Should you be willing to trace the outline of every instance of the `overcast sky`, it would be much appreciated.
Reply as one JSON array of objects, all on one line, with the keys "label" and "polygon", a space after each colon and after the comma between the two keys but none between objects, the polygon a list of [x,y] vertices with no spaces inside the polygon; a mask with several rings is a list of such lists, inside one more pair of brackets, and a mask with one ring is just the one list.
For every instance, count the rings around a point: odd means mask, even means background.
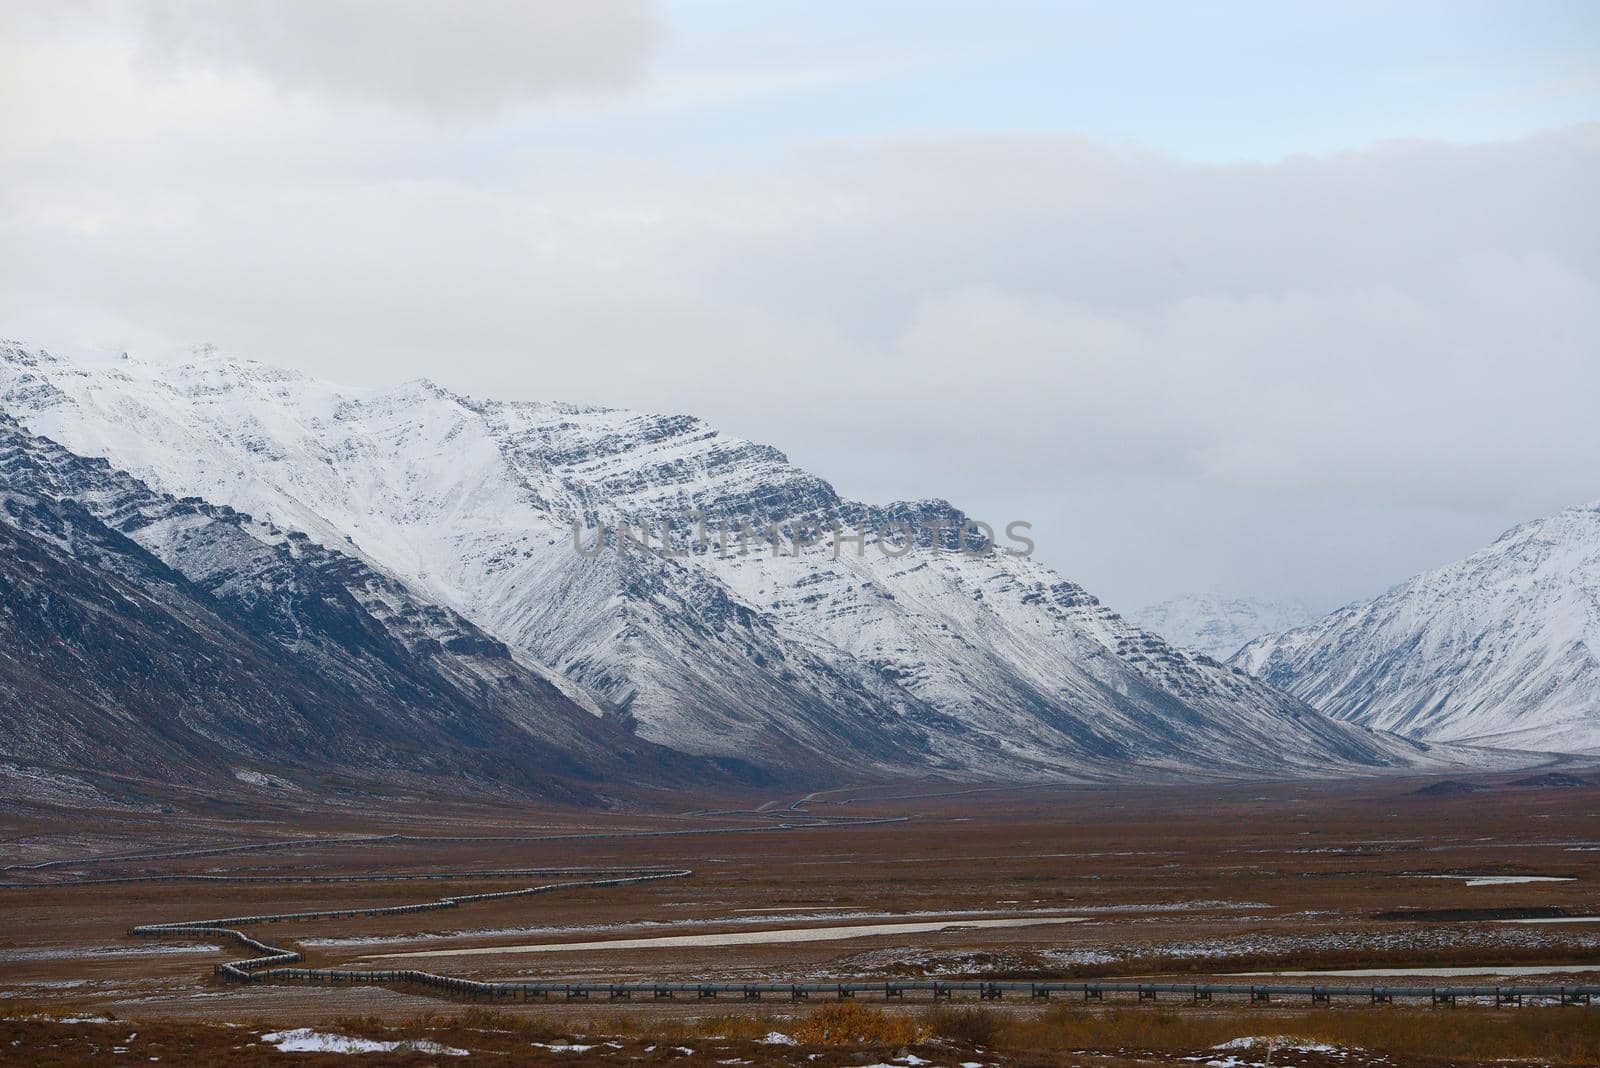
[{"label": "overcast sky", "polygon": [[485,396],[594,402],[701,415],[728,432],[772,443],[852,496],[881,500],[939,495],[994,523],[1029,519],[1045,560],[1123,609],[1188,591],[1349,601],[1474,549],[1514,522],[1600,497],[1600,8],[1591,2],[1223,3],[1185,14],[1177,4],[778,2],[251,0],[131,3],[0,3],[0,333],[49,347],[170,353],[200,342],[357,384],[425,377]]}]

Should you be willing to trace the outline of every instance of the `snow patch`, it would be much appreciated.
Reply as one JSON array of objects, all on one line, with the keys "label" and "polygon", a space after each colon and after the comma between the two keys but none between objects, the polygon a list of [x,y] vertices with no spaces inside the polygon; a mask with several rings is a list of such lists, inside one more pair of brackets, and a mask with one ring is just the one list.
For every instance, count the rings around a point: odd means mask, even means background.
[{"label": "snow patch", "polygon": [[380,1041],[320,1032],[307,1027],[263,1034],[260,1041],[274,1046],[281,1052],[308,1052],[346,1054],[408,1052],[444,1056],[470,1056],[470,1051],[447,1046],[428,1040]]}]

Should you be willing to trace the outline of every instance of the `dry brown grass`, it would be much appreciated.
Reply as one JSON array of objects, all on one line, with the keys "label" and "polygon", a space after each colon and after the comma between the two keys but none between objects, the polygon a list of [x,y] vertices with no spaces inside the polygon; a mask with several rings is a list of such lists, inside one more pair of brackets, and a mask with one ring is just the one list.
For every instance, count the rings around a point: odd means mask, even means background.
[{"label": "dry brown grass", "polygon": [[798,1023],[792,1031],[792,1037],[801,1043],[835,1045],[899,1046],[916,1043],[925,1036],[924,1028],[911,1016],[846,1002],[822,1007]]},{"label": "dry brown grass", "polygon": [[[757,1041],[772,1031],[784,1029],[775,1026],[774,1021],[766,1017],[728,1013],[706,1017],[696,1017],[679,1020],[632,1021],[631,1030],[617,1031],[611,1033],[645,1036],[658,1040],[678,1042],[691,1042],[702,1039],[723,1039],[739,1041]],[[608,1033],[596,1027],[592,1033]]]},{"label": "dry brown grass", "polygon": [[980,1008],[970,1007],[958,1008],[942,1007],[929,1012],[922,1020],[929,1035],[948,1041],[974,1046],[993,1046],[998,1042],[1009,1022],[999,1014]]},{"label": "dry brown grass", "polygon": [[1510,1011],[1407,1009],[1369,1009],[1291,1015],[1219,1010],[1184,1011],[1145,1009],[1090,1011],[1060,1006],[1035,1015],[1011,1014],[982,1009],[938,1010],[923,1018],[931,1035],[957,1043],[991,1046],[1008,1051],[1053,1052],[1076,1049],[1140,1049],[1164,1051],[1196,1051],[1244,1036],[1275,1036],[1395,1055],[1442,1057],[1484,1062],[1506,1059],[1537,1059],[1555,1064],[1600,1065],[1600,1013],[1581,1007],[1533,1007]]},{"label": "dry brown grass", "polygon": [[[678,1020],[653,1018],[647,1014],[599,1015],[581,1020],[565,1015],[532,1018],[482,1010],[432,1014],[401,1024],[361,1015],[313,1025],[317,1030],[389,1041],[426,1039],[519,1063],[627,1063],[678,1059],[671,1046],[695,1047],[696,1057],[682,1061],[686,1066],[737,1057],[757,1066],[811,1065],[819,1047],[828,1047],[824,1063],[882,1061],[910,1047],[942,1061],[977,1059],[1019,1064],[1055,1064],[1071,1051],[1089,1051],[1095,1065],[1179,1065],[1191,1062],[1221,1043],[1245,1037],[1323,1043],[1409,1066],[1538,1062],[1562,1066],[1600,1064],[1600,1012],[1578,1007],[1531,1007],[1515,1010],[1370,1008],[1308,1012],[1214,1008],[1135,1008],[1100,1010],[1058,1006],[1045,1009],[944,1006],[926,1012],[846,1003],[824,1005],[798,1021],[734,1014]],[[124,1047],[135,1061],[157,1056],[166,1064],[344,1064],[340,1055],[282,1054],[256,1039],[263,1025],[241,1028],[190,1021],[154,1021],[78,1024],[0,1017],[0,1062],[66,1066],[101,1059]],[[402,1051],[362,1055],[363,1065],[410,1065],[438,1060],[422,1053]],[[582,1061],[534,1046],[563,1039],[592,1045]],[[759,1041],[770,1030],[783,1030],[805,1046],[769,1046]],[[1357,1063],[1327,1055],[1301,1055],[1297,1064]]]}]

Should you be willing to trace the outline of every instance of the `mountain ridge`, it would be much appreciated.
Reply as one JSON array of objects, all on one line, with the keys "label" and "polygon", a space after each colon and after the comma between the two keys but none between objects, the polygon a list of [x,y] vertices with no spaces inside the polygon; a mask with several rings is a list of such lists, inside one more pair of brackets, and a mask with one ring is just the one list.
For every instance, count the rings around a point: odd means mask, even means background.
[{"label": "mountain ridge", "polygon": [[[167,491],[230,506],[349,554],[465,619],[589,697],[583,703],[654,741],[698,756],[748,758],[769,767],[801,762],[838,773],[904,775],[910,768],[969,777],[1197,775],[1387,767],[1419,759],[1417,747],[1340,724],[1210,657],[1181,650],[1134,626],[1035,559],[960,552],[959,510],[940,500],[873,505],[842,499],[825,480],[791,466],[778,449],[724,436],[699,419],[548,402],[475,400],[421,380],[384,390],[335,386],[292,371],[214,354],[160,366],[129,360],[86,366],[13,346],[0,347],[0,402],[32,429],[121,466]],[[793,556],[601,552],[589,558],[572,549],[573,527],[623,522],[692,531],[695,513],[759,525],[945,523],[902,559],[866,546],[860,555],[816,544]]]}]

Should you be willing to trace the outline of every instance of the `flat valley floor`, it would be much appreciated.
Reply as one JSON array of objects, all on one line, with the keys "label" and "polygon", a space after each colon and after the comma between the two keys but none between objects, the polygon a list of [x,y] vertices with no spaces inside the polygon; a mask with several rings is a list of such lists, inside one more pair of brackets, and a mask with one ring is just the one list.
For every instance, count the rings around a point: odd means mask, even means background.
[{"label": "flat valley floor", "polygon": [[[901,1000],[723,996],[476,1003],[408,987],[234,983],[214,976],[215,964],[251,955],[235,942],[184,935],[130,937],[130,926],[287,912],[380,908],[599,876],[524,873],[532,869],[663,869],[690,873],[635,885],[562,889],[426,912],[285,921],[246,927],[252,937],[301,952],[310,968],[415,969],[479,980],[774,983],[927,980],[1316,982],[1401,985],[1600,984],[1600,788],[1523,788],[1491,775],[1473,792],[1418,793],[1438,778],[1152,787],[973,788],[932,782],[843,788],[809,796],[669,797],[607,813],[340,794],[336,803],[265,791],[249,804],[198,792],[151,804],[85,812],[7,805],[0,816],[2,881],[0,925],[0,1063],[446,1063],[463,1056],[502,1063],[991,1064],[1407,1065],[1600,1063],[1600,1005],[1396,1002],[1279,997],[1264,1005],[1229,995],[1198,1005],[1176,994],[1141,1003],[1135,995],[940,1001],[913,990]],[[519,873],[402,880],[397,876],[492,871]],[[361,876],[365,881],[233,881]]]}]

